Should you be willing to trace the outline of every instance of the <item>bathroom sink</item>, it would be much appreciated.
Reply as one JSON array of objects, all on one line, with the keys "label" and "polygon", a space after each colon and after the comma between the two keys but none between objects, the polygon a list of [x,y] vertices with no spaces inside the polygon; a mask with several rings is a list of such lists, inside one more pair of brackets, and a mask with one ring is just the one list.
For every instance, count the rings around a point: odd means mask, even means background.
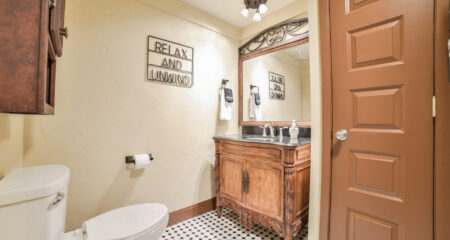
[{"label": "bathroom sink", "polygon": [[244,139],[252,140],[261,141],[272,141],[278,138],[279,137],[271,137],[255,136],[245,136]]}]

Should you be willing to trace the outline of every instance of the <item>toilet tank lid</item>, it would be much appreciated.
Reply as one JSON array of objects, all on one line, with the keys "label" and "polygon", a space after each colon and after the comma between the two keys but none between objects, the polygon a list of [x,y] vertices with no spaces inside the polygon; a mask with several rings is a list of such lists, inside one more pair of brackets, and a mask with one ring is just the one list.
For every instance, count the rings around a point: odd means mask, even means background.
[{"label": "toilet tank lid", "polygon": [[16,169],[14,170],[0,181],[0,206],[8,204],[20,202],[48,196],[54,194],[68,185],[70,173],[70,169],[62,165],[45,165],[43,166],[29,167]]}]

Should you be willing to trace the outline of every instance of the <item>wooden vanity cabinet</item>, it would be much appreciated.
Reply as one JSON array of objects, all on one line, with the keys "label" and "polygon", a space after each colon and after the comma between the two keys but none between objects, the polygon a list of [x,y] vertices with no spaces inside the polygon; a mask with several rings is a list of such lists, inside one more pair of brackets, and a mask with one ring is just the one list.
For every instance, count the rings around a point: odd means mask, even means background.
[{"label": "wooden vanity cabinet", "polygon": [[62,57],[63,45],[63,38],[68,36],[68,31],[67,26],[66,28],[64,24],[65,4],[65,0],[49,0],[51,6],[50,8],[50,12],[49,29],[51,37],[55,52],[58,57]]},{"label": "wooden vanity cabinet", "polygon": [[54,114],[55,100],[55,77],[57,57],[62,55],[62,37],[67,35],[67,29],[63,28],[65,0],[24,0],[18,1],[0,0],[0,24],[1,28],[0,41],[0,112],[34,114]]},{"label": "wooden vanity cabinet", "polygon": [[309,201],[310,153],[310,144],[305,144],[297,147],[243,142],[230,140],[215,139],[216,153],[215,172],[216,176],[217,214],[221,216],[222,207],[228,207],[238,214],[241,224],[246,227],[250,227],[254,225],[260,225],[272,229],[287,240],[292,239],[303,225],[307,223]]}]

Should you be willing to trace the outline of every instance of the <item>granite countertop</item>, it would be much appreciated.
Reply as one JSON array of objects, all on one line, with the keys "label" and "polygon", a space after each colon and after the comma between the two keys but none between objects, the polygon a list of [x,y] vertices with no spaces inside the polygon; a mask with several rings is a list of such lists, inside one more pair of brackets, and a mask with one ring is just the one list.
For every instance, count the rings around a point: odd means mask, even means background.
[{"label": "granite countertop", "polygon": [[213,139],[231,140],[236,141],[246,142],[257,143],[269,144],[285,146],[295,146],[293,147],[304,145],[302,144],[307,144],[311,143],[311,139],[309,138],[298,138],[298,141],[291,140],[290,137],[284,137],[281,139],[278,137],[270,138],[272,137],[264,137],[260,135],[238,134],[234,134],[236,135],[218,136],[214,136]]}]

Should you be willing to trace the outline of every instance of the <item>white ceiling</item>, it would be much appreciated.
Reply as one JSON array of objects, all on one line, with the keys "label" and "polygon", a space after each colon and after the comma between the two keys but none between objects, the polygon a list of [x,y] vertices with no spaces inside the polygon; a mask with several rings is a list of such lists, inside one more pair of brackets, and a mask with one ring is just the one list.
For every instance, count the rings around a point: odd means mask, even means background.
[{"label": "white ceiling", "polygon": [[[244,0],[181,0],[184,2],[192,6],[209,13],[237,27],[241,28],[253,22],[252,18],[254,10],[251,10],[249,16],[245,19],[239,12],[245,7]],[[262,16],[263,17],[270,14],[276,10],[281,8],[297,0],[268,0],[266,4],[269,10]]]}]

